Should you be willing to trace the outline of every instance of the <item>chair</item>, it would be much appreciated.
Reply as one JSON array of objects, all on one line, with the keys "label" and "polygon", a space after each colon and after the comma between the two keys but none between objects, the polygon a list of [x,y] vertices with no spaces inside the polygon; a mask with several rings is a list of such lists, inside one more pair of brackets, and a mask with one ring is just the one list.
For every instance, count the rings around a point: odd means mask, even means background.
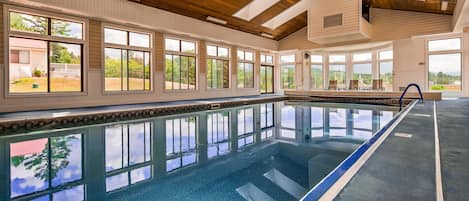
[{"label": "chair", "polygon": [[337,80],[329,80],[329,82],[328,89],[331,90],[337,90]]},{"label": "chair", "polygon": [[349,86],[349,90],[358,90],[359,81],[357,80],[350,80]]},{"label": "chair", "polygon": [[381,79],[377,79],[379,80],[373,80],[372,85],[372,90],[383,90],[383,80]]}]

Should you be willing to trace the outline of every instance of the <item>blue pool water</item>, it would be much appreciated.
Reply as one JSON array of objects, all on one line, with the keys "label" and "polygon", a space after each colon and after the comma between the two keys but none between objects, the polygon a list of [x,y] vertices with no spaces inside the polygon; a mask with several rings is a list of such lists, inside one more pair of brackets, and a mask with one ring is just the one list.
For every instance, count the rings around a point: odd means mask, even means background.
[{"label": "blue pool water", "polygon": [[0,137],[0,200],[65,200],[69,201],[82,200],[98,201],[105,200],[275,200],[298,200],[319,182],[358,147],[373,136],[373,134],[393,119],[397,112],[396,108],[370,105],[296,102],[276,102],[231,108],[136,120],[99,125],[46,131],[37,131],[20,135]]}]

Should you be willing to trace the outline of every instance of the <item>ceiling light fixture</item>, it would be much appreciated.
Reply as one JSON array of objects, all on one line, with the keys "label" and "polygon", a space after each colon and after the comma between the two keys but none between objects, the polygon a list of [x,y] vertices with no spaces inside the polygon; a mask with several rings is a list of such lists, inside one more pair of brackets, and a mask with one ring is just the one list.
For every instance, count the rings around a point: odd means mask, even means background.
[{"label": "ceiling light fixture", "polygon": [[224,24],[223,25],[227,24],[227,21],[220,19],[210,16],[208,16],[207,15],[206,20],[220,24]]},{"label": "ceiling light fixture", "polygon": [[441,3],[441,9],[442,11],[446,11],[448,7],[448,0],[443,0]]},{"label": "ceiling light fixture", "polygon": [[272,39],[273,37],[273,35],[266,33],[261,33],[261,36],[265,37],[270,38]]}]

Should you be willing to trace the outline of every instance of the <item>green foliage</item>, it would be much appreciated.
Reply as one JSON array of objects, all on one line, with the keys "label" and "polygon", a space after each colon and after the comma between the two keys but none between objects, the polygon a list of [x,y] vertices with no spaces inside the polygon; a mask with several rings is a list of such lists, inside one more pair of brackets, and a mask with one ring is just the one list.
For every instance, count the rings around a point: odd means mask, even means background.
[{"label": "green foliage", "polygon": [[461,79],[461,77],[460,76],[452,75],[441,72],[436,73],[432,72],[429,72],[429,81],[433,82],[435,84],[443,85],[452,84],[456,81],[460,81]]},{"label": "green foliage", "polygon": [[79,55],[74,55],[73,52],[69,51],[67,47],[64,46],[59,43],[50,43],[51,49],[50,62],[53,63],[73,64],[79,64],[81,63],[81,59]]},{"label": "green foliage", "polygon": [[11,14],[10,12],[10,28],[13,30],[32,32],[36,33],[45,34],[47,33],[47,19],[43,17],[33,16],[26,18],[25,16],[24,18],[22,14],[12,12]]},{"label": "green foliage", "polygon": [[34,69],[33,72],[33,76],[36,77],[41,77],[42,75],[42,71],[38,69]]},{"label": "green foliage", "polygon": [[445,90],[445,87],[442,85],[433,85],[435,86],[431,86],[431,90]]}]

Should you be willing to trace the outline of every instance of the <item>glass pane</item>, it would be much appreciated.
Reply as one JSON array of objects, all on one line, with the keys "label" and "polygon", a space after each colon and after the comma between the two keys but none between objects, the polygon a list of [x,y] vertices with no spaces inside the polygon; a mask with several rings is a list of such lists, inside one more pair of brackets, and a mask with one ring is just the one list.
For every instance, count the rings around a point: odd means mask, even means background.
[{"label": "glass pane", "polygon": [[128,51],[129,55],[128,72],[128,80],[129,90],[144,90],[144,81],[145,83],[144,76],[144,62],[143,58],[144,52],[138,51]]},{"label": "glass pane", "polygon": [[145,162],[150,160],[150,158],[146,158],[145,148],[146,144],[146,143],[150,143],[150,141],[145,141],[147,140],[145,134],[145,123],[139,123],[137,124],[129,124],[128,126],[129,132],[128,130],[129,160],[129,165],[133,165]]},{"label": "glass pane", "polygon": [[131,184],[133,184],[150,179],[151,177],[151,166],[146,166],[144,167],[138,168],[133,170],[130,172]]},{"label": "glass pane", "polygon": [[267,91],[268,93],[272,93],[274,92],[273,85],[274,82],[273,67],[268,67],[266,71],[266,76],[267,84],[266,82]]},{"label": "glass pane", "polygon": [[149,48],[150,46],[150,36],[147,34],[143,34],[139,33],[129,32],[129,45],[131,46],[144,47]]},{"label": "glass pane", "polygon": [[294,76],[295,78],[295,66],[294,64],[290,64],[288,65],[282,65],[281,70],[281,87],[284,89],[294,89],[295,87]]},{"label": "glass pane", "polygon": [[262,63],[266,63],[266,55],[261,55],[260,58],[260,62]]},{"label": "glass pane", "polygon": [[51,42],[50,45],[50,90],[52,92],[77,92],[82,91],[82,79],[81,49],[81,45]]},{"label": "glass pane", "polygon": [[165,41],[165,49],[171,51],[177,51],[179,52],[180,50],[180,46],[179,48],[180,42],[180,40],[178,40],[166,38]]},{"label": "glass pane", "polygon": [[129,173],[125,172],[123,173],[122,173],[112,176],[106,178],[106,192],[108,192],[124,187],[129,185],[129,181],[128,174]]},{"label": "glass pane", "polygon": [[228,48],[218,47],[218,56],[221,57],[228,57],[229,53],[228,52]]},{"label": "glass pane", "polygon": [[196,43],[192,42],[181,41],[181,52],[188,53],[193,53],[197,52],[195,50],[195,44]]},{"label": "glass pane", "polygon": [[[260,68],[260,89],[261,93],[267,93],[267,88],[266,83],[267,85],[266,74],[266,68],[268,67],[262,66]],[[262,59],[262,56],[261,57]]]},{"label": "glass pane", "polygon": [[[46,92],[48,91],[48,85],[47,53],[47,42],[38,40],[34,40],[10,37],[9,40],[10,47],[9,80],[9,93],[23,93]],[[29,57],[21,59],[25,62],[20,62],[20,51],[23,52],[21,57]]]},{"label": "glass pane", "polygon": [[39,139],[14,143],[10,145],[10,171],[11,193],[10,197],[14,198],[18,196],[28,194],[47,189],[48,187],[48,182],[49,164],[47,159],[49,154],[48,147],[48,139],[46,138]]},{"label": "glass pane", "polygon": [[393,59],[393,51],[382,51],[380,52],[379,53],[379,58],[380,60],[384,60]]},{"label": "glass pane", "polygon": [[217,48],[216,46],[212,46],[208,45],[207,48],[207,54],[210,56],[217,56]]},{"label": "glass pane", "polygon": [[[127,136],[124,136],[124,129],[122,125],[113,125],[105,127],[105,168],[106,172],[114,170],[123,168],[124,156],[127,157],[127,153],[124,153],[124,146],[127,146],[127,144],[124,144],[124,138],[127,138]],[[127,133],[127,127],[125,127],[125,133]]]},{"label": "glass pane", "polygon": [[188,60],[189,66],[189,89],[195,89],[196,87],[196,74],[197,76],[196,67],[196,58],[194,57],[189,57],[189,62]]},{"label": "glass pane", "polygon": [[455,38],[451,39],[437,40],[429,41],[428,46],[429,51],[436,51],[455,50],[460,50],[461,48],[461,39],[459,38]]},{"label": "glass pane", "polygon": [[387,91],[392,91],[393,89],[392,83],[393,77],[393,62],[391,61],[387,61],[389,62],[380,62],[379,67],[379,79],[383,80],[383,88]]},{"label": "glass pane", "polygon": [[48,22],[47,18],[38,16],[23,14],[22,13],[10,12],[10,30],[27,32],[30,33],[34,33],[47,35],[48,33],[47,32]]},{"label": "glass pane", "polygon": [[294,63],[295,61],[295,55],[283,55],[285,56],[280,56],[280,62],[283,63]]},{"label": "glass pane", "polygon": [[223,64],[223,88],[229,88],[230,84],[229,86],[229,62],[227,61],[223,61],[222,66]]},{"label": "glass pane", "polygon": [[118,91],[122,90],[122,51],[119,49],[105,48],[104,55],[105,53],[105,90],[108,91]]},{"label": "glass pane", "polygon": [[340,88],[345,88],[346,86],[346,66],[344,65],[330,65],[329,68],[329,80],[337,80],[337,87]]},{"label": "glass pane", "polygon": [[371,63],[369,64],[354,64],[353,67],[353,78],[354,80],[358,80],[359,84],[358,86],[361,88],[371,88],[372,82],[372,67]]},{"label": "glass pane", "polygon": [[53,193],[52,197],[53,197],[52,201],[61,201],[65,200],[70,201],[81,201],[85,200],[85,194],[84,185],[80,185],[78,186],[64,190],[54,193]]},{"label": "glass pane", "polygon": [[288,128],[295,129],[296,127],[295,118],[296,120],[295,113],[295,107],[291,106],[283,106],[281,109],[281,127],[284,128]]},{"label": "glass pane", "polygon": [[244,53],[246,52],[239,50],[237,52],[237,58],[240,60],[244,60],[245,58],[245,54]]},{"label": "glass pane", "polygon": [[145,52],[145,69],[144,68],[145,74],[145,90],[151,90],[151,71],[150,58],[150,54],[149,52]]},{"label": "glass pane", "polygon": [[181,63],[180,56],[176,55],[173,55],[173,71],[172,78],[173,84],[172,82],[173,88],[174,89],[181,89]]},{"label": "glass pane", "polygon": [[181,58],[181,89],[187,90],[188,88],[189,90],[189,84],[188,86],[189,80],[189,65],[188,61],[190,59],[186,56],[180,56]]},{"label": "glass pane", "polygon": [[330,55],[329,58],[329,62],[332,63],[345,63],[346,58],[345,55]]},{"label": "glass pane", "polygon": [[253,64],[251,63],[246,63],[245,66],[245,88],[254,88],[254,77]]},{"label": "glass pane", "polygon": [[110,43],[123,45],[127,45],[127,32],[125,31],[118,30],[114,29],[106,28],[104,30],[104,39],[105,43]]},{"label": "glass pane", "polygon": [[461,91],[461,54],[457,53],[458,54],[452,54],[430,55],[429,58],[429,84],[430,90],[456,91]]},{"label": "glass pane", "polygon": [[251,52],[245,52],[245,60],[251,61],[255,60],[253,58],[253,53]]},{"label": "glass pane", "polygon": [[244,72],[245,68],[244,70],[245,63],[238,63],[237,74],[237,79],[238,77],[237,83],[238,81],[237,86],[239,88],[244,88],[245,80],[245,74]]},{"label": "glass pane", "polygon": [[353,62],[360,62],[371,61],[372,57],[372,54],[370,53],[361,53],[359,54],[354,54],[353,57]]},{"label": "glass pane", "polygon": [[217,80],[216,84],[217,88],[223,88],[224,76],[224,61],[222,60],[217,60],[216,70],[215,74],[216,73]]},{"label": "glass pane", "polygon": [[274,64],[273,63],[273,56],[266,56],[266,63]]},{"label": "glass pane", "polygon": [[81,23],[66,21],[61,20],[51,19],[51,32],[52,36],[57,36],[70,38],[83,39],[83,24]]},{"label": "glass pane", "polygon": [[53,187],[70,182],[78,180],[82,178],[82,138],[80,133],[76,135],[70,135],[50,138],[51,150],[51,169],[52,185]]},{"label": "glass pane", "polygon": [[313,90],[314,89],[322,89],[323,87],[323,65],[321,64],[312,64],[311,67],[311,75],[312,81],[311,81]]},{"label": "glass pane", "polygon": [[311,55],[311,62],[314,63],[323,63],[323,56],[321,55]]},{"label": "glass pane", "polygon": [[165,89],[169,90],[173,89],[173,82],[172,84],[173,76],[173,56],[171,55],[166,55],[165,58]]}]

